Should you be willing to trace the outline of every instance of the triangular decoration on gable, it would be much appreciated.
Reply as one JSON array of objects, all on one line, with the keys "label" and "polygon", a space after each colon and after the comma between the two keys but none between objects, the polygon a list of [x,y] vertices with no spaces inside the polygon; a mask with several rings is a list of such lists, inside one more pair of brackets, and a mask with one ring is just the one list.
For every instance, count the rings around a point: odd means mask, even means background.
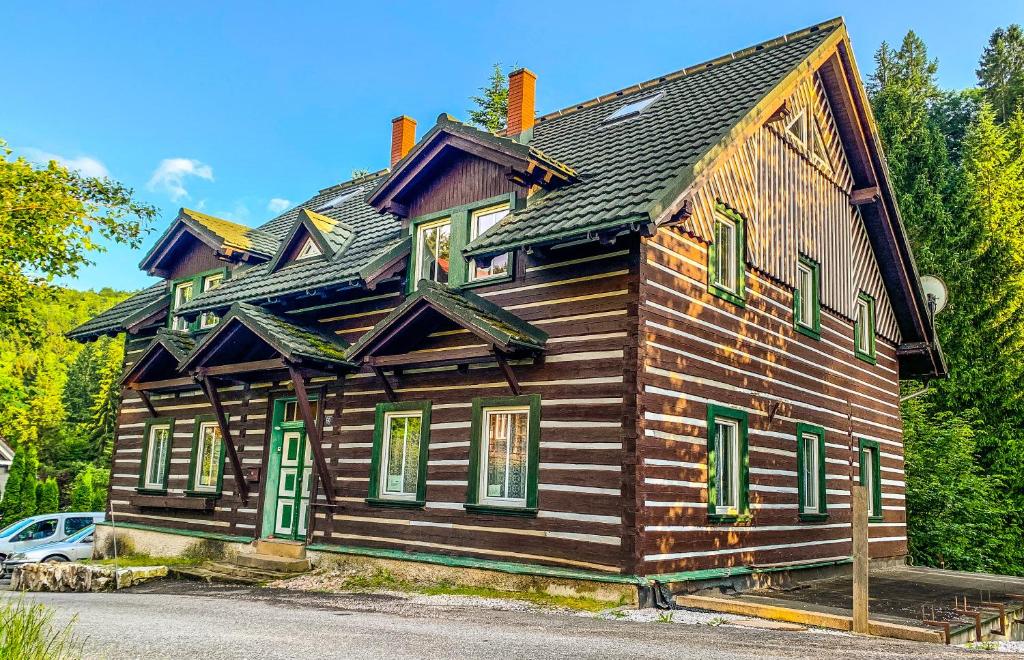
[{"label": "triangular decoration on gable", "polygon": [[299,260],[322,255],[322,251],[316,244],[311,237],[308,237],[296,255],[295,260]]},{"label": "triangular decoration on gable", "polygon": [[818,164],[831,172],[832,168],[824,142],[822,135],[822,129],[816,120],[812,123],[811,150],[812,157],[817,160]]},{"label": "triangular decoration on gable", "polygon": [[787,121],[786,130],[790,137],[797,141],[802,146],[807,146],[807,130],[808,124],[805,110],[801,109],[796,113],[794,117]]}]

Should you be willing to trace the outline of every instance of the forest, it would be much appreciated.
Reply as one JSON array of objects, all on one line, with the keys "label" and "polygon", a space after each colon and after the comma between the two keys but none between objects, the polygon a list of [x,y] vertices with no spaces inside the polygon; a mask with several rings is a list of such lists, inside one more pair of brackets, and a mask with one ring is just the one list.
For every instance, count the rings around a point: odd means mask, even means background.
[{"label": "forest", "polygon": [[[978,58],[976,87],[944,90],[938,83],[939,63],[929,57],[925,42],[909,31],[898,48],[883,43],[874,56],[874,70],[866,83],[904,223],[911,238],[920,273],[940,276],[949,287],[949,304],[935,320],[949,366],[950,378],[927,383],[905,381],[902,414],[905,428],[908,535],[911,558],[917,564],[1024,576],[1024,331],[1024,57],[1024,32],[1016,25],[995,30]],[[0,140],[0,243],[5,246],[0,262],[0,434],[17,452],[0,514],[4,523],[38,511],[104,509],[118,397],[123,338],[108,338],[84,346],[68,341],[62,333],[128,295],[114,290],[77,291],[52,285],[56,277],[72,278],[101,246],[98,237],[139,247],[157,212],[115,181],[86,178],[55,163],[39,168],[16,156]],[[502,129],[507,92],[500,64],[472,102],[471,120],[490,130]]]}]

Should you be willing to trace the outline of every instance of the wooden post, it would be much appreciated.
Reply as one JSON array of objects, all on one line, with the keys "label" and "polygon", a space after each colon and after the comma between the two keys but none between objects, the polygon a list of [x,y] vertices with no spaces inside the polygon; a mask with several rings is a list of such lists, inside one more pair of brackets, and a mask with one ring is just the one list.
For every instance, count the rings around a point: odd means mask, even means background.
[{"label": "wooden post", "polygon": [[[313,417],[305,385],[304,377],[294,365],[289,364],[288,368],[292,379],[300,412],[305,424],[305,429],[310,446],[313,452],[315,465],[314,470],[324,488],[324,494],[329,504],[335,504],[335,497],[331,474],[324,455],[321,440],[321,430]],[[322,409],[325,402],[321,401],[320,408]]]},{"label": "wooden post", "polygon": [[852,489],[853,501],[852,508],[853,570],[853,633],[869,634],[869,557],[868,522],[868,491],[865,485],[853,484]]},{"label": "wooden post", "polygon": [[235,444],[231,435],[227,419],[215,385],[207,376],[203,375],[200,381],[202,387],[213,408],[217,422],[221,432],[223,442],[227,449],[232,468],[233,475],[240,498],[244,504],[248,504],[248,485],[243,474],[242,467]]}]

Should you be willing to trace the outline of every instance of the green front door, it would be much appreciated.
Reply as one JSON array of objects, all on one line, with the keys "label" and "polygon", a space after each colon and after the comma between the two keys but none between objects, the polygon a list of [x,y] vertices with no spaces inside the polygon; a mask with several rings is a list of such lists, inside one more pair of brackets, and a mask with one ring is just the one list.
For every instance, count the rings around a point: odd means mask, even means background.
[{"label": "green front door", "polygon": [[306,436],[304,423],[299,420],[294,400],[278,400],[275,404],[269,459],[267,463],[268,477],[265,484],[262,536],[296,540],[305,540],[309,515],[309,504],[312,475],[312,452]]},{"label": "green front door", "polygon": [[282,449],[278,483],[274,535],[279,538],[304,539],[307,531],[308,509],[312,468],[311,454],[304,429],[285,429],[282,434]]}]

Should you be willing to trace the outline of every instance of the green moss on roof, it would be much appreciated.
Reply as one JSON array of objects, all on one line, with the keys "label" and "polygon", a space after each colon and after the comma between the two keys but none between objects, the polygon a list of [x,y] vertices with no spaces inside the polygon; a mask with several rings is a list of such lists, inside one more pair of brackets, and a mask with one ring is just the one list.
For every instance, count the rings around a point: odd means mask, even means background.
[{"label": "green moss on roof", "polygon": [[350,345],[335,335],[323,331],[316,327],[290,319],[286,319],[260,307],[238,302],[221,322],[228,323],[231,318],[249,319],[252,323],[247,326],[289,357],[293,356],[318,361],[324,361],[336,364],[346,364],[346,351]]},{"label": "green moss on roof", "polygon": [[184,208],[180,211],[183,215],[199,224],[221,240],[223,246],[268,257],[276,252],[278,245],[278,239],[260,230],[190,209]]}]

